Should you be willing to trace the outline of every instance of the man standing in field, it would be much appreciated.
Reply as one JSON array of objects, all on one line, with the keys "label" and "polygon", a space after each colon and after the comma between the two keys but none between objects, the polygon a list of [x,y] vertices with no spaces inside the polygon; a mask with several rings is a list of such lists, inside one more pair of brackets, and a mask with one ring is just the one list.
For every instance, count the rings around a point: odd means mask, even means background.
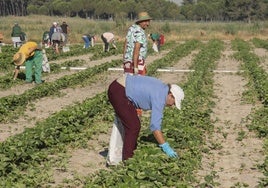
[{"label": "man standing in field", "polygon": [[25,82],[28,83],[32,83],[33,79],[33,68],[35,69],[34,73],[35,81],[36,84],[40,84],[43,82],[41,78],[42,68],[43,55],[41,50],[36,42],[33,42],[29,41],[22,45],[19,50],[13,57],[13,61],[16,66],[13,79],[15,80],[17,78],[20,68],[20,67],[25,61],[26,71],[26,78]]},{"label": "man standing in field", "polygon": [[62,32],[65,36],[65,40],[63,45],[67,45],[66,44],[68,41],[68,35],[70,31],[69,25],[64,21],[63,21],[60,27],[61,27],[62,31]]},{"label": "man standing in field", "polygon": [[138,14],[138,18],[135,22],[128,30],[125,41],[123,54],[123,63],[124,73],[136,74],[145,75],[146,71],[145,60],[147,56],[147,44],[148,46],[147,36],[145,32],[145,30],[150,24],[150,20],[152,19],[148,14],[147,12],[142,12]]}]

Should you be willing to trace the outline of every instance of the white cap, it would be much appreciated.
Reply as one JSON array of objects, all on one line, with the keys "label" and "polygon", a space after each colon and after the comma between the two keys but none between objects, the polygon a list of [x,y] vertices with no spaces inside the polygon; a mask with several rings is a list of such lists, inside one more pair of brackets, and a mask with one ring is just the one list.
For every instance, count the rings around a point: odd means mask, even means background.
[{"label": "white cap", "polygon": [[57,22],[53,22],[53,25],[57,25]]},{"label": "white cap", "polygon": [[179,109],[181,109],[181,102],[184,98],[184,93],[182,89],[182,87],[181,89],[178,85],[174,84],[171,84],[170,92],[171,92],[175,99],[175,106]]}]

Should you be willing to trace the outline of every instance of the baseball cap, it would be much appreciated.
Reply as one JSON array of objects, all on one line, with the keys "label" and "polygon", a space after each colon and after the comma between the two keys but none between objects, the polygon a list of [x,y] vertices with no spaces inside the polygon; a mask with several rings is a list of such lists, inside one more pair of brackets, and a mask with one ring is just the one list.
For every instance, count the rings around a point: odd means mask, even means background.
[{"label": "baseball cap", "polygon": [[181,102],[184,98],[184,93],[182,89],[182,87],[181,89],[178,85],[174,84],[171,84],[170,92],[171,92],[175,99],[175,106],[179,109],[181,109]]}]

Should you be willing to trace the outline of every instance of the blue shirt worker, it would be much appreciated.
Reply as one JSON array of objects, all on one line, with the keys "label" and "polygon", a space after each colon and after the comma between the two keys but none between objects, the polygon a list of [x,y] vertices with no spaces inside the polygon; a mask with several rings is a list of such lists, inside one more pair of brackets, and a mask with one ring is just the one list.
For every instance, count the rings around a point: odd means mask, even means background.
[{"label": "blue shirt worker", "polygon": [[151,110],[150,129],[159,145],[166,154],[170,157],[177,157],[177,153],[172,149],[166,141],[161,131],[161,127],[163,115],[164,107],[167,106],[175,106],[179,109],[181,109],[181,102],[184,98],[184,92],[178,85],[174,84],[166,84],[157,78],[146,76],[135,75],[125,74],[124,76],[117,79],[112,82],[109,87],[108,92],[108,98],[114,109],[116,116],[120,118],[121,121],[124,128],[123,144],[122,159],[126,160],[134,155],[134,151],[137,147],[137,140],[141,127],[141,123],[136,111],[137,107],[143,110]]}]

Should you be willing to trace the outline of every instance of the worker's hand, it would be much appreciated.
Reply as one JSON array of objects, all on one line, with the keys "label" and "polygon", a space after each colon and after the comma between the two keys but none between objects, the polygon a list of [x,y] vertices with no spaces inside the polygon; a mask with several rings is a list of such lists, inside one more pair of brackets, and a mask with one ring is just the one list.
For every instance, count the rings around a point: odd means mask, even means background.
[{"label": "worker's hand", "polygon": [[174,157],[172,158],[178,157],[177,153],[171,148],[167,142],[163,143],[165,144],[161,144],[159,145],[164,152],[170,157]]}]

